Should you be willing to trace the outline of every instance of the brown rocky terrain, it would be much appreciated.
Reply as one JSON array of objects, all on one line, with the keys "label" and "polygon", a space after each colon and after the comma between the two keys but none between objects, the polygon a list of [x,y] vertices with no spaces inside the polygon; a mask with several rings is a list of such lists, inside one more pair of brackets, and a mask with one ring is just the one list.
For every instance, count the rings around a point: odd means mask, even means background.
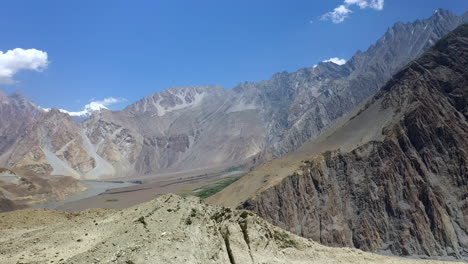
[{"label": "brown rocky terrain", "polygon": [[79,213],[67,213],[58,211],[38,210],[23,210],[0,214],[0,263],[6,263],[145,263],[228,263],[232,264],[249,263],[317,263],[324,264],[345,263],[368,264],[372,263],[389,264],[436,264],[441,262],[426,260],[410,260],[381,256],[348,248],[330,248],[292,234],[270,224],[250,212],[233,210],[228,208],[209,206],[197,198],[183,198],[173,195],[164,195],[148,203],[120,211],[102,210],[95,209]]},{"label": "brown rocky terrain", "polygon": [[116,170],[117,176],[138,175],[190,170],[223,165],[228,167],[243,162],[260,151],[263,136],[260,119],[248,111],[243,113],[239,112],[225,113],[231,103],[226,99],[226,91],[218,86],[199,86],[174,88],[154,94],[131,105],[122,111],[113,112],[107,111],[96,113],[83,123],[84,129],[92,144],[96,146],[97,154],[108,160]]},{"label": "brown rocky terrain", "polygon": [[61,200],[65,199],[69,195],[78,193],[84,191],[86,187],[71,177],[67,176],[38,175],[34,172],[21,169],[9,170],[11,169],[0,168],[0,212],[5,212],[28,207],[35,204]]},{"label": "brown rocky terrain", "polygon": [[398,255],[417,255],[468,258],[468,126],[467,122],[468,88],[468,24],[464,24],[435,45],[432,49],[405,67],[390,80],[377,95],[372,98],[363,106],[296,152],[261,166],[240,180],[209,199],[210,202],[249,209],[276,225],[295,233],[327,245],[355,247],[368,251],[381,252],[391,252]]},{"label": "brown rocky terrain", "polygon": [[7,96],[0,90],[0,159],[0,163],[5,163],[2,159],[5,153],[14,145],[24,132],[25,128],[26,129],[40,118],[42,113],[41,109],[17,92]]},{"label": "brown rocky terrain", "polygon": [[17,147],[12,150],[7,160],[7,166],[12,167],[28,169],[40,174],[66,175],[78,178],[82,175],[92,170],[95,166],[95,159],[86,151],[85,140],[81,135],[79,126],[74,122],[68,114],[63,113],[56,109],[50,111],[42,114],[41,118],[31,126],[27,130],[22,138],[18,142]]}]

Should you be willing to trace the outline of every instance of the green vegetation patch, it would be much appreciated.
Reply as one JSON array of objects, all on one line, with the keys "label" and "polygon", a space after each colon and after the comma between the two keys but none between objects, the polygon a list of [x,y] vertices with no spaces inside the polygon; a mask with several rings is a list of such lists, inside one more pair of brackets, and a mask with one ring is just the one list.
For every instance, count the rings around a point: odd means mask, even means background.
[{"label": "green vegetation patch", "polygon": [[243,175],[242,176],[232,177],[227,178],[220,181],[216,183],[205,186],[195,190],[192,193],[193,196],[196,196],[202,199],[205,199],[217,193],[236,181],[242,177]]}]

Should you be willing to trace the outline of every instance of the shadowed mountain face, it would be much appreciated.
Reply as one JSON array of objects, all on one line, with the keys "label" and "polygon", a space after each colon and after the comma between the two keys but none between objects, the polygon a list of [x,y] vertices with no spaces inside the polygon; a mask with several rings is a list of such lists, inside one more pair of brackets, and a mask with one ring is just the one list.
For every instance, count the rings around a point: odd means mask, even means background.
[{"label": "shadowed mountain face", "polygon": [[[0,130],[0,136],[9,137],[6,143],[0,143],[0,165],[22,167],[52,174],[61,173],[77,177],[98,178],[121,176],[155,174],[165,172],[185,171],[195,169],[224,168],[249,162],[256,165],[295,150],[377,91],[395,72],[424,51],[439,39],[467,19],[468,15],[459,17],[445,10],[439,10],[428,19],[405,24],[397,22],[387,33],[365,52],[358,52],[347,64],[340,66],[333,63],[322,63],[314,68],[305,68],[293,73],[277,73],[269,80],[253,83],[244,83],[230,90],[225,90],[217,86],[206,86],[173,88],[147,97],[118,112],[103,110],[96,113],[79,125],[64,116],[57,115],[47,125],[35,124],[33,130],[26,130],[28,135]],[[12,117],[14,113],[23,111],[20,107],[11,113],[2,109],[0,114]],[[54,123],[61,126],[54,129]]]},{"label": "shadowed mountain face", "polygon": [[9,150],[12,145],[18,140],[19,136],[23,134],[25,129],[40,118],[42,111],[35,105],[22,96],[21,94],[17,93],[7,96],[0,90],[0,156]]},{"label": "shadowed mountain face", "polygon": [[240,207],[252,210],[272,223],[300,235],[328,245],[356,247],[367,251],[390,252],[400,255],[446,256],[457,258],[468,258],[468,122],[468,24],[464,24],[439,42],[431,49],[397,73],[364,107],[311,142],[307,144],[296,153],[292,153],[279,160],[267,163],[212,198],[211,202]]}]

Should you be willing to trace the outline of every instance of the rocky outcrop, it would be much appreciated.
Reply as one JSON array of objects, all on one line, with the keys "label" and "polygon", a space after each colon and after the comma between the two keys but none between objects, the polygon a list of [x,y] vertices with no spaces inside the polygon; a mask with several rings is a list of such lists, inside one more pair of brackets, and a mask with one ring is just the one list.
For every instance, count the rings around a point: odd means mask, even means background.
[{"label": "rocky outcrop", "polygon": [[197,198],[183,198],[172,195],[164,195],[146,204],[120,211],[92,210],[80,213],[70,213],[42,210],[21,210],[10,213],[0,214],[0,228],[2,235],[2,242],[0,246],[0,262],[7,263],[102,263],[211,263],[243,264],[266,263],[276,264],[285,263],[307,264],[329,263],[372,264],[370,263],[393,264],[435,264],[443,262],[407,260],[387,257],[363,252],[355,249],[343,249],[329,248],[297,236],[273,226],[250,212],[233,210],[228,208],[208,206]]},{"label": "rocky outcrop", "polygon": [[[362,138],[373,131],[352,132],[349,127],[363,116],[369,123],[378,120],[385,123],[378,131],[382,139],[363,142],[349,152],[338,148],[304,159],[296,171],[242,203],[241,207],[251,210],[272,223],[300,235],[328,245],[356,247],[367,251],[384,252],[389,251],[398,255],[417,255],[468,258],[468,125],[467,121],[468,89],[468,24],[464,24],[437,43],[434,47],[394,76],[361,110],[327,137],[331,140],[345,130],[350,141],[353,137]],[[392,112],[391,118],[384,118],[382,112]],[[242,180],[235,184],[243,184]]]}]

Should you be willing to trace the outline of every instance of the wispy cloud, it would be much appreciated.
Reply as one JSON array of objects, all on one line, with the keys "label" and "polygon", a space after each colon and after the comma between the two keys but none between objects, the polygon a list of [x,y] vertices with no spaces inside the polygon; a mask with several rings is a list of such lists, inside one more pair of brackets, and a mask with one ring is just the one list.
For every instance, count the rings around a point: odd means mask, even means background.
[{"label": "wispy cloud", "polygon": [[18,72],[22,70],[28,70],[41,71],[47,68],[49,63],[48,56],[46,52],[35,49],[26,49],[16,48],[5,52],[0,51],[0,84],[10,84],[14,83],[13,76]]},{"label": "wispy cloud", "polygon": [[[108,105],[109,106],[117,103],[124,102],[127,100],[124,98],[119,98],[109,97],[102,100],[92,101],[88,104],[85,105],[82,111],[73,112],[62,109],[58,109],[62,112],[69,114],[70,116],[81,117],[85,117],[90,115],[95,111],[101,110],[104,109],[108,109]],[[46,111],[48,111],[51,109],[49,108],[42,108]]]},{"label": "wispy cloud", "polygon": [[331,58],[327,60],[322,61],[325,62],[330,62],[334,63],[338,65],[344,65],[347,61],[348,60],[337,58],[339,57],[333,57],[335,58]]},{"label": "wispy cloud", "polygon": [[337,24],[342,22],[349,17],[349,15],[354,12],[350,9],[354,6],[358,6],[361,9],[370,8],[376,10],[383,10],[384,6],[384,0],[344,0],[343,4],[337,7],[333,10],[321,16],[321,20],[331,20],[332,22]]},{"label": "wispy cloud", "polygon": [[334,23],[339,23],[343,22],[347,17],[348,19],[349,14],[353,12],[345,5],[341,5],[337,7],[334,10],[323,15],[322,15],[321,19],[324,20],[330,20]]}]

